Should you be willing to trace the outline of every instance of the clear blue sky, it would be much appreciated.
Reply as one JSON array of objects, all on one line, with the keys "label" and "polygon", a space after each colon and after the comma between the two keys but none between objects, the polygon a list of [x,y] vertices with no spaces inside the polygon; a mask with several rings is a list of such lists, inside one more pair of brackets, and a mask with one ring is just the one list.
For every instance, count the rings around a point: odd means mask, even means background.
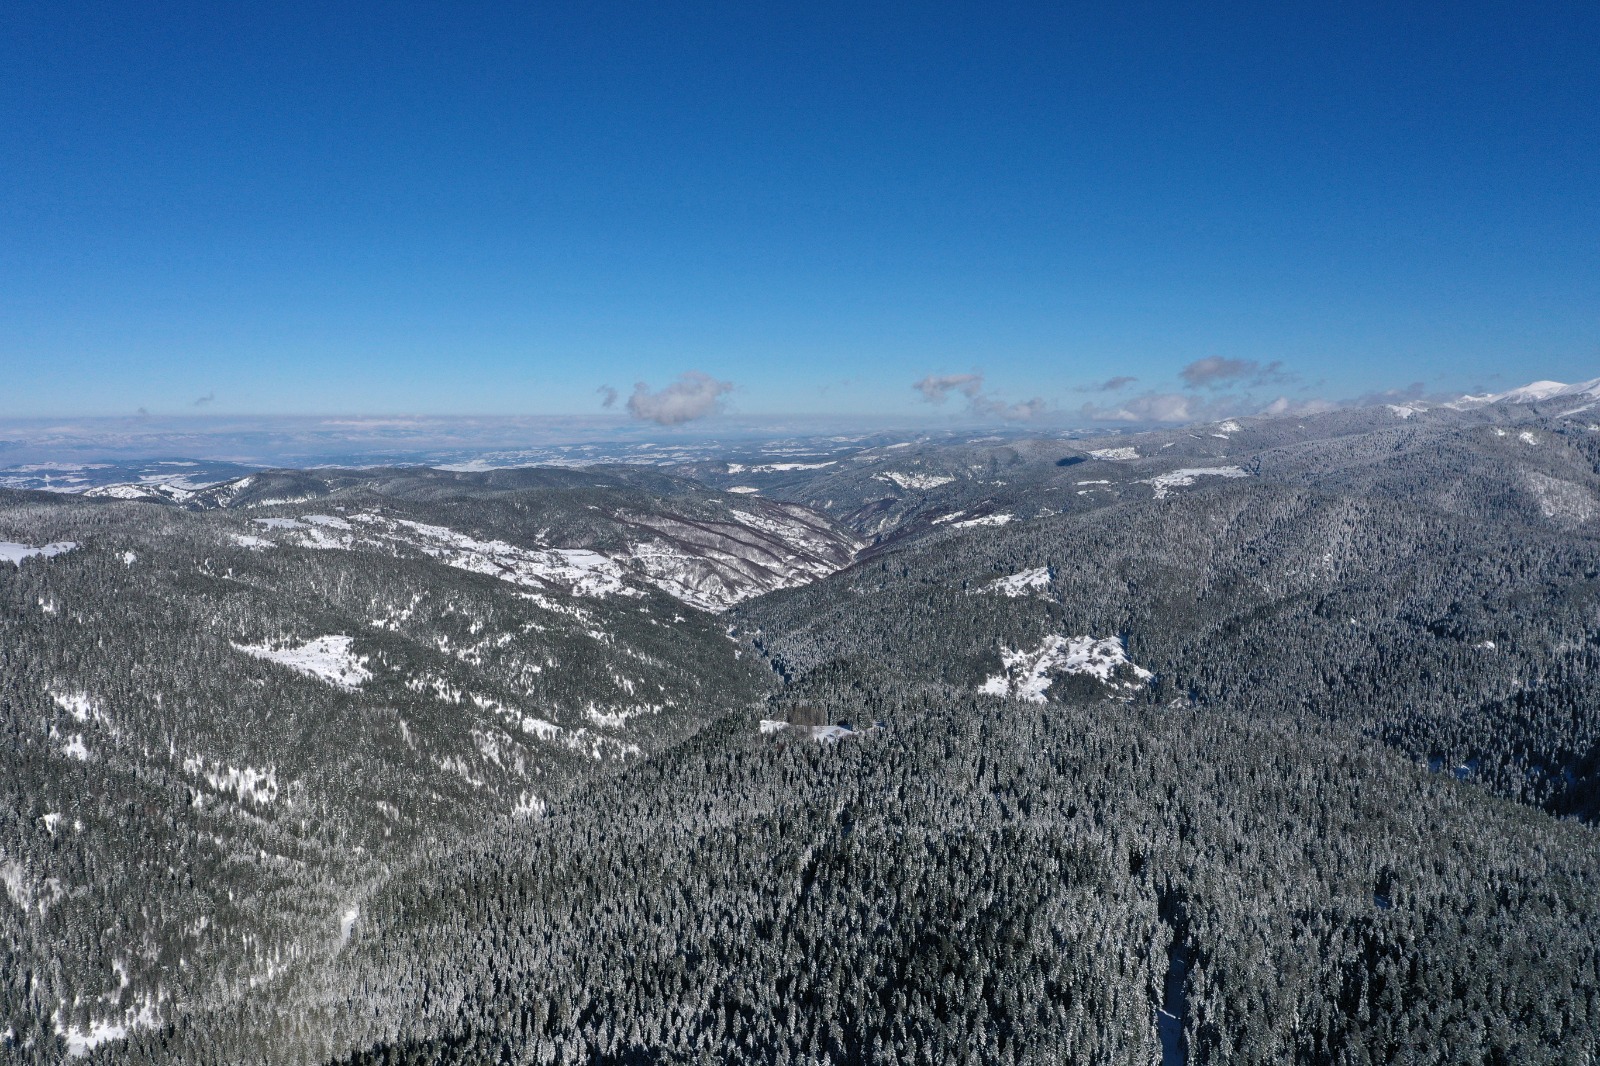
[{"label": "clear blue sky", "polygon": [[[983,373],[982,397],[1007,404],[1039,396],[1055,412],[1147,392],[1183,391],[1180,369],[1203,358],[1282,365],[1256,394],[1339,397],[1420,381],[1441,390],[1600,374],[1600,4],[904,4],[45,3],[22,0],[7,7],[0,53],[0,415],[219,412],[599,413],[598,386],[662,385],[688,370],[736,385],[725,398],[739,412],[911,413],[936,410],[911,385],[929,374]],[[1074,390],[1115,377],[1136,377],[1114,396]]]}]

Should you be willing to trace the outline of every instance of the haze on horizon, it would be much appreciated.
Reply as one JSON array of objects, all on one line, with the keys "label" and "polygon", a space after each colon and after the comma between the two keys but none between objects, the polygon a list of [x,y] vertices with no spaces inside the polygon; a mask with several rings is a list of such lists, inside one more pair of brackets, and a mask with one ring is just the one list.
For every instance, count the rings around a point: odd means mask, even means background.
[{"label": "haze on horizon", "polygon": [[630,419],[664,432],[706,419],[829,418],[1063,425],[1170,422],[1388,397],[1434,397],[1600,375],[1600,9],[1575,3],[1401,11],[1375,5],[1324,11],[1136,5],[1107,10],[946,4],[909,14],[861,5],[527,8],[360,4],[262,9],[109,2],[69,10],[37,4],[14,12],[0,55],[9,106],[0,121],[0,418],[421,413]]}]

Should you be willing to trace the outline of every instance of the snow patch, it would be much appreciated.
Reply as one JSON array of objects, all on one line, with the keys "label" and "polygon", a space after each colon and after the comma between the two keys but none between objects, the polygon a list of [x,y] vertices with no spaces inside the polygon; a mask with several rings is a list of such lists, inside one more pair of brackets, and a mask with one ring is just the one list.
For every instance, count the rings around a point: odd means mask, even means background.
[{"label": "snow patch", "polygon": [[1001,594],[1011,598],[1015,598],[1029,594],[1033,590],[1047,588],[1052,580],[1049,567],[1038,567],[1001,578],[986,585],[984,591]]},{"label": "snow patch", "polygon": [[304,644],[279,647],[233,643],[234,649],[249,655],[274,662],[347,691],[354,691],[363,683],[371,679],[372,675],[365,665],[367,659],[352,653],[353,638],[341,634],[314,638]]},{"label": "snow patch", "polygon": [[1153,674],[1130,661],[1119,637],[1097,639],[1090,636],[1067,637],[1051,634],[1034,650],[1002,650],[1003,671],[985,680],[980,690],[986,694],[1043,703],[1053,679],[1061,675],[1084,675],[1093,677],[1116,690],[1130,693],[1151,679]]},{"label": "snow patch", "polygon": [[1121,461],[1138,459],[1139,455],[1135,447],[1117,447],[1093,450],[1088,453],[1092,458],[1110,461]]},{"label": "snow patch", "polygon": [[525,791],[520,793],[518,799],[511,812],[513,818],[520,820],[529,820],[544,816],[546,809],[546,803],[542,798],[535,794]]},{"label": "snow patch", "polygon": [[1014,515],[1007,513],[993,514],[954,522],[951,528],[996,527],[1006,525],[1014,519]]},{"label": "snow patch", "polygon": [[874,479],[892,482],[903,489],[913,489],[924,490],[936,488],[956,481],[954,476],[899,472],[886,472],[873,475]]},{"label": "snow patch", "polygon": [[192,756],[184,760],[183,768],[186,773],[201,777],[218,793],[232,793],[239,802],[249,801],[259,804],[270,804],[276,800],[279,790],[274,767],[261,770],[248,766],[239,768],[219,763],[208,768],[205,759],[199,756]]},{"label": "snow patch", "polygon": [[1591,519],[1600,508],[1593,494],[1582,485],[1536,472],[1528,472],[1525,476],[1526,486],[1535,498],[1544,517],[1564,525],[1578,525]]},{"label": "snow patch", "polygon": [[1230,478],[1241,478],[1249,476],[1246,471],[1238,467],[1221,467],[1217,468],[1187,468],[1176,470],[1147,479],[1141,479],[1141,483],[1152,484],[1155,499],[1162,499],[1169,495],[1171,489],[1191,485],[1200,477],[1211,476]]},{"label": "snow patch", "polygon": [[74,550],[79,547],[78,543],[69,541],[55,542],[36,547],[31,547],[22,543],[0,541],[0,561],[10,562],[20,567],[22,560],[34,556],[49,558]]},{"label": "snow patch", "polygon": [[87,722],[92,719],[104,723],[110,722],[101,703],[83,692],[71,693],[51,692],[52,698],[58,707],[64,710],[78,722]]}]

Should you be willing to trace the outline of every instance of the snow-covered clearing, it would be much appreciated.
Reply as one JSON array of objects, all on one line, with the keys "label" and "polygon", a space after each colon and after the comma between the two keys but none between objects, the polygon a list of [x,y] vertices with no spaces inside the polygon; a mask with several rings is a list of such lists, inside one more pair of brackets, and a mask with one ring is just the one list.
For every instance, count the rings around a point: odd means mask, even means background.
[{"label": "snow-covered clearing", "polygon": [[68,693],[52,692],[52,698],[56,705],[67,712],[78,722],[86,722],[92,719],[104,723],[109,721],[102,704],[84,692]]},{"label": "snow-covered clearing", "polygon": [[953,476],[902,472],[886,472],[873,475],[874,479],[889,481],[904,489],[928,490],[952,483],[956,480]]},{"label": "snow-covered clearing", "polygon": [[1006,525],[1014,519],[1014,515],[1007,513],[993,514],[954,522],[951,528],[996,527]]},{"label": "snow-covered clearing", "polygon": [[78,543],[69,541],[55,542],[36,547],[14,542],[0,541],[0,561],[10,562],[20,567],[22,560],[34,556],[49,558],[74,550],[79,547]]},{"label": "snow-covered clearing", "polygon": [[1048,567],[1040,567],[1027,570],[995,580],[984,587],[984,591],[1002,594],[1011,598],[1021,597],[1028,594],[1034,590],[1048,587],[1051,581],[1050,571]]},{"label": "snow-covered clearing", "polygon": [[731,474],[738,473],[757,473],[780,472],[821,469],[836,465],[837,459],[825,462],[809,463],[795,462],[754,465],[748,465],[737,463],[727,463],[727,472]]},{"label": "snow-covered clearing", "polygon": [[234,648],[249,655],[274,662],[347,691],[353,691],[373,676],[365,666],[366,658],[355,655],[351,649],[353,638],[341,634],[314,638],[304,644],[279,647],[233,643]]},{"label": "snow-covered clearing", "polygon": [[87,1056],[98,1047],[107,1042],[126,1039],[131,1031],[156,1027],[159,1020],[153,1007],[147,1004],[136,1011],[128,1011],[120,1021],[90,1021],[83,1027],[63,1025],[58,1014],[54,1023],[55,1031],[66,1043],[66,1057],[70,1059]]},{"label": "snow-covered clearing", "polygon": [[835,743],[843,739],[858,735],[863,730],[855,730],[843,725],[793,726],[789,722],[776,720],[761,720],[758,727],[761,735],[772,736],[791,729],[802,735],[808,736],[819,744]]},{"label": "snow-covered clearing", "polygon": [[208,769],[205,759],[199,756],[192,756],[185,759],[183,765],[185,772],[201,777],[218,793],[232,793],[241,803],[247,800],[259,804],[269,804],[275,801],[279,791],[275,768],[260,770],[248,766],[239,768],[219,763]]},{"label": "snow-covered clearing", "polygon": [[1115,447],[1092,450],[1088,453],[1092,458],[1110,461],[1134,460],[1140,457],[1135,447]]},{"label": "snow-covered clearing", "polygon": [[1168,496],[1173,488],[1188,486],[1194,484],[1198,478],[1206,476],[1229,478],[1241,478],[1249,476],[1246,471],[1237,466],[1212,468],[1186,468],[1172,471],[1147,479],[1141,479],[1141,483],[1147,483],[1153,487],[1155,499],[1162,499]]},{"label": "snow-covered clearing", "polygon": [[980,689],[987,694],[1043,703],[1054,677],[1066,674],[1091,676],[1114,689],[1132,691],[1149,680],[1154,675],[1128,660],[1122,641],[1116,637],[1096,639],[1091,636],[1066,637],[1051,634],[1034,650],[1002,650],[1003,671],[988,678]]}]

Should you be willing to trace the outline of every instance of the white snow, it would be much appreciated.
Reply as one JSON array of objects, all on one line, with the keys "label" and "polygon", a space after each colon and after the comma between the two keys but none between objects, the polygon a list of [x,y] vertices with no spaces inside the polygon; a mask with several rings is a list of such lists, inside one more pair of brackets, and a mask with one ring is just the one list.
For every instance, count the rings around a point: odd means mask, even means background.
[{"label": "white snow", "polygon": [[67,1046],[67,1058],[84,1057],[101,1044],[109,1041],[125,1039],[129,1033],[127,1027],[121,1024],[91,1020],[85,1028],[57,1028],[57,1032],[64,1040]]},{"label": "white snow", "polygon": [[953,476],[902,472],[887,472],[873,475],[874,479],[889,481],[904,489],[912,489],[927,490],[951,483],[956,480]]},{"label": "white snow", "polygon": [[352,905],[342,913],[340,919],[340,946],[345,945],[349,941],[352,930],[360,914],[360,909],[358,905]]},{"label": "white snow", "polygon": [[302,515],[301,521],[311,525],[332,528],[347,531],[353,528],[349,522],[338,517],[319,514]]},{"label": "white snow", "polygon": [[1007,513],[993,514],[954,522],[951,528],[996,527],[1006,525],[1014,519],[1014,515]]},{"label": "white snow", "polygon": [[88,722],[91,718],[104,722],[108,720],[102,705],[92,697],[85,693],[66,693],[52,692],[52,698],[57,706],[66,711],[78,722]]},{"label": "white snow", "polygon": [[253,522],[269,529],[304,529],[306,524],[295,518],[270,517],[252,519]]},{"label": "white snow", "polygon": [[1033,590],[1049,587],[1051,579],[1049,567],[1040,567],[1023,571],[994,581],[985,586],[985,591],[997,593],[1013,598],[1029,594]]},{"label": "white snow", "polygon": [[353,638],[341,634],[314,638],[304,644],[284,646],[233,644],[235,649],[258,658],[269,660],[348,691],[353,691],[373,676],[365,667],[366,659],[355,655],[351,649]]},{"label": "white snow", "polygon": [[744,494],[752,494],[760,491],[756,486],[731,486],[727,491],[731,493]]},{"label": "white snow", "polygon": [[1577,525],[1588,521],[1600,508],[1600,504],[1589,490],[1580,484],[1552,477],[1536,472],[1528,472],[1525,476],[1528,489],[1534,495],[1545,518],[1569,525]]},{"label": "white snow", "polygon": [[1421,408],[1409,405],[1398,405],[1390,404],[1385,406],[1397,417],[1403,419],[1409,419],[1419,412]]},{"label": "white snow", "polygon": [[1539,441],[1535,434],[1527,430],[1523,430],[1516,435],[1520,441],[1531,446],[1537,446]]},{"label": "white snow", "polygon": [[1444,406],[1459,409],[1464,409],[1499,403],[1530,404],[1561,398],[1600,398],[1600,378],[1569,385],[1553,381],[1541,380],[1497,394],[1464,395],[1457,400]]},{"label": "white snow", "polygon": [[273,541],[247,534],[229,533],[230,538],[236,545],[254,550],[270,549],[276,546]]},{"label": "white snow", "polygon": [[239,768],[219,763],[208,769],[205,759],[199,756],[192,756],[185,759],[183,765],[185,772],[201,777],[216,791],[222,793],[232,793],[240,803],[248,800],[258,804],[270,804],[276,800],[279,790],[275,768],[258,769],[247,766]]},{"label": "white snow", "polygon": [[759,724],[759,731],[761,735],[772,735],[782,731],[788,728],[789,723],[785,721],[771,720],[761,720]]},{"label": "white snow", "polygon": [[416,548],[450,566],[493,577],[521,586],[538,588],[559,585],[578,595],[601,597],[612,595],[640,596],[644,594],[623,582],[624,569],[617,561],[587,549],[529,549],[497,540],[483,541],[445,527],[367,514],[353,516],[363,527]]},{"label": "white snow", "polygon": [[121,555],[121,559],[125,566],[133,566],[137,561],[137,555],[132,551],[126,551]]},{"label": "white snow", "polygon": [[835,465],[837,460],[823,462],[811,463],[794,462],[754,465],[748,466],[736,463],[727,463],[727,470],[729,474],[746,472],[753,473],[782,472],[821,469]]},{"label": "white snow", "polygon": [[78,543],[69,541],[55,542],[36,547],[31,547],[22,543],[0,541],[0,561],[10,562],[20,567],[22,560],[34,556],[49,558],[71,551],[79,547]]},{"label": "white snow", "polygon": [[63,746],[61,750],[64,755],[82,761],[88,760],[89,752],[86,746],[81,734],[73,734]]},{"label": "white snow", "polygon": [[1228,434],[1240,432],[1242,428],[1240,424],[1233,420],[1228,420],[1221,423],[1217,426],[1218,431],[1223,434]]},{"label": "white snow", "polygon": [[1133,447],[1115,447],[1111,448],[1092,450],[1088,453],[1092,458],[1111,461],[1132,460],[1139,458],[1137,450]]},{"label": "white snow", "polygon": [[[1052,634],[1033,650],[1002,650],[1003,671],[987,679],[980,689],[983,693],[1043,703],[1054,676],[1065,674],[1089,675],[1115,689],[1131,692],[1154,675],[1128,660],[1123,644],[1118,637],[1097,639],[1090,636],[1066,637]],[[1120,675],[1133,674],[1137,681],[1122,680]]]},{"label": "white snow", "polygon": [[1186,468],[1172,471],[1147,479],[1141,479],[1141,483],[1147,483],[1153,486],[1155,499],[1165,498],[1173,488],[1192,485],[1199,477],[1210,476],[1229,478],[1242,478],[1248,476],[1247,472],[1237,466],[1213,468]]},{"label": "white snow", "polygon": [[545,813],[546,807],[545,801],[535,794],[525,791],[520,793],[517,801],[512,810],[512,817],[519,820],[527,820],[539,817]]}]

